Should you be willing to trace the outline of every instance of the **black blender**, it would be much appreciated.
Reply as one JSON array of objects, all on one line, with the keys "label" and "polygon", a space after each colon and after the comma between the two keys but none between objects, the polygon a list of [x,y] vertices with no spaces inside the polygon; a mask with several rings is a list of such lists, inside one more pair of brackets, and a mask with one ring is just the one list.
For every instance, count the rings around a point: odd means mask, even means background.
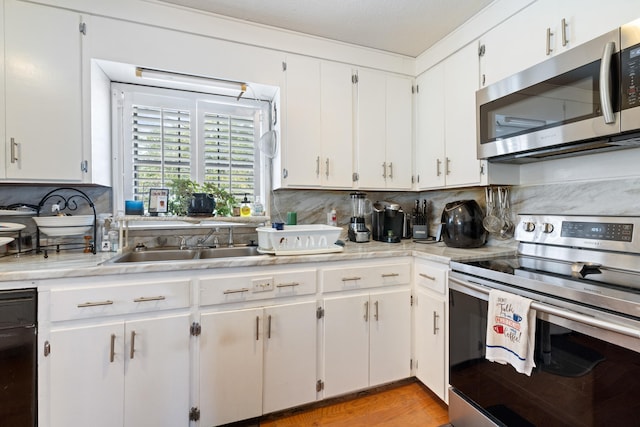
[{"label": "black blender", "polygon": [[366,193],[360,192],[355,192],[350,194],[352,206],[352,215],[350,221],[348,232],[348,237],[350,241],[357,242],[368,242],[370,239],[370,231],[366,228],[365,221],[365,215],[371,213],[371,204],[370,200],[366,199]]}]

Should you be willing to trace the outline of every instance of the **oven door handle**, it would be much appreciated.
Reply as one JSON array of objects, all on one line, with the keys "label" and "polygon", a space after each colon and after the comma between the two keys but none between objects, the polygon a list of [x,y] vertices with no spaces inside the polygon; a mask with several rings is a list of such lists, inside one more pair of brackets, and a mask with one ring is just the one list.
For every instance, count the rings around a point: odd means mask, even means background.
[{"label": "oven door handle", "polygon": [[[635,338],[640,339],[640,330],[597,319],[540,302],[532,301],[531,308],[537,311],[557,316],[566,319],[590,326],[621,334]],[[453,277],[449,277],[449,281],[472,290],[488,295],[491,288],[475,282],[467,281],[463,281]]]}]

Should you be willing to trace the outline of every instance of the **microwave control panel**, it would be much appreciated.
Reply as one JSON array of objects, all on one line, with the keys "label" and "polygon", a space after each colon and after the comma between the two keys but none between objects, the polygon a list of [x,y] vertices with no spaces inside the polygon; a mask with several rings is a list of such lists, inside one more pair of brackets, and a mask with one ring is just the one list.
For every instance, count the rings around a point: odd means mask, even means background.
[{"label": "microwave control panel", "polygon": [[638,87],[640,76],[640,45],[636,45],[625,49],[621,51],[621,67],[622,71],[621,75],[622,93],[622,100],[621,107],[623,110],[640,106],[640,96]]}]

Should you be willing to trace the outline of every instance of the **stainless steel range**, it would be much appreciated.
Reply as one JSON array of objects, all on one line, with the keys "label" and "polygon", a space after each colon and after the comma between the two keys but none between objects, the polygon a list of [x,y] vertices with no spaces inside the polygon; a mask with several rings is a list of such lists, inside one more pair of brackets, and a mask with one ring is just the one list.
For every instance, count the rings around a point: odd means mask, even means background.
[{"label": "stainless steel range", "polygon": [[[640,217],[532,215],[519,215],[515,236],[519,242],[518,255],[471,262],[452,262],[449,287],[450,350],[449,354],[450,376],[449,409],[451,422],[455,427],[514,426],[587,426],[640,425],[640,393]],[[534,373],[530,376],[517,373],[511,366],[489,362],[485,357],[488,293],[492,287],[530,298],[537,313]]]}]

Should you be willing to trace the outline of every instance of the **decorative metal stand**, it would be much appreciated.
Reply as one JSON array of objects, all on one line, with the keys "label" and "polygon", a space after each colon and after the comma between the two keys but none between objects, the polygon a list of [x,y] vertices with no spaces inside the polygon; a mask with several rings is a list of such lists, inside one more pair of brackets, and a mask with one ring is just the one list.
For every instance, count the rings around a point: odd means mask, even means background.
[{"label": "decorative metal stand", "polygon": [[[79,208],[78,202],[86,202],[93,212],[93,241],[88,247],[91,253],[96,254],[97,230],[97,218],[94,204],[87,194],[79,190],[69,187],[60,187],[49,192],[41,199],[37,206],[37,216],[40,216],[42,209],[49,200],[56,198],[50,205],[58,204],[59,212],[67,211],[74,212]],[[66,245],[68,249],[88,248],[84,243],[80,247],[78,243],[59,243],[54,245],[49,245],[56,247],[56,252],[60,252],[62,245]],[[37,226],[36,243],[36,253],[42,253],[42,248],[40,238],[40,228]],[[44,248],[44,257],[48,258],[47,250]],[[73,193],[70,195],[65,195],[65,192]],[[61,195],[59,192],[63,192]]]}]

